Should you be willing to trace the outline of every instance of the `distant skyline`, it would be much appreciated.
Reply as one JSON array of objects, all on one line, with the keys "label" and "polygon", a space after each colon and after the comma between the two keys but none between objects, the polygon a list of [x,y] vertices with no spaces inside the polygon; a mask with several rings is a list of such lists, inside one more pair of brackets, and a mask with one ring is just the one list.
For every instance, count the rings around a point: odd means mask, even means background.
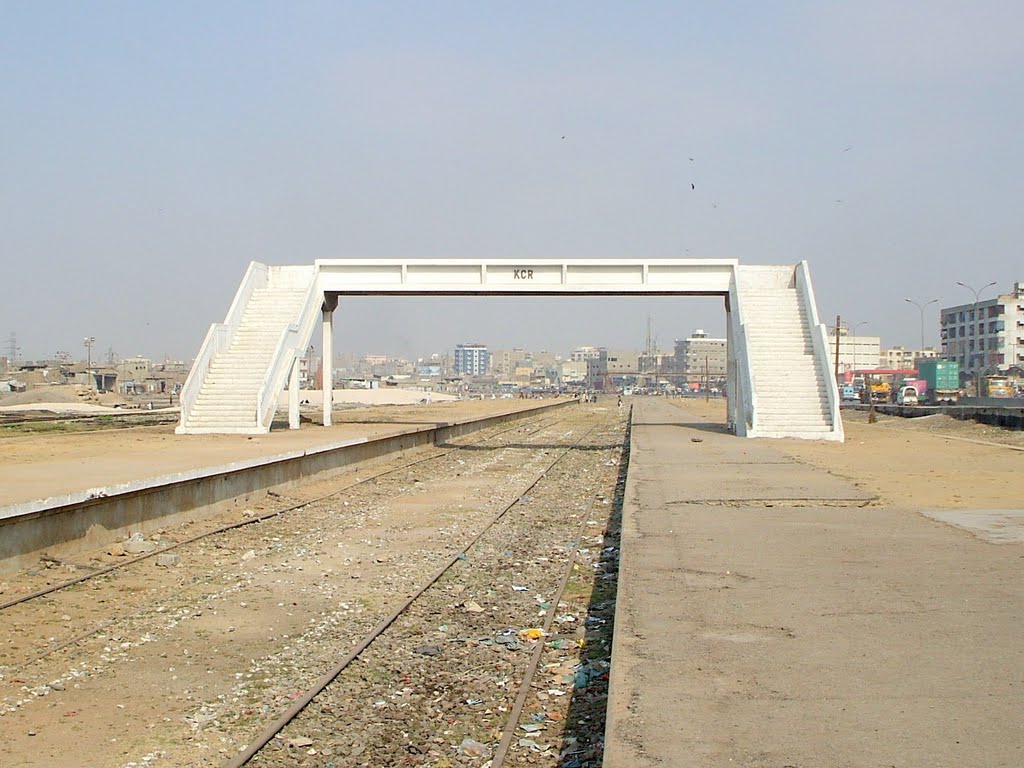
[{"label": "distant skyline", "polygon": [[[0,133],[5,168],[0,175],[0,355],[13,331],[25,358],[50,358],[59,350],[84,359],[83,336],[95,336],[94,353],[189,359],[196,353],[210,323],[222,320],[249,260],[301,265],[322,257],[479,258],[736,258],[745,263],[809,263],[821,318],[830,325],[838,314],[888,346],[919,346],[920,315],[904,298],[939,301],[926,309],[925,344],[938,346],[938,308],[973,300],[958,281],[977,287],[996,280],[986,299],[1024,279],[1024,154],[1019,135],[1024,119],[1024,6],[1016,2],[784,3],[522,3],[507,7],[443,2],[359,4],[311,1],[296,5],[260,2],[203,4],[23,3],[0,7]],[[410,357],[470,340],[564,351],[585,343],[641,349],[649,314],[663,351],[698,327],[725,334],[720,299],[358,299],[344,301],[336,316],[336,350]]]}]

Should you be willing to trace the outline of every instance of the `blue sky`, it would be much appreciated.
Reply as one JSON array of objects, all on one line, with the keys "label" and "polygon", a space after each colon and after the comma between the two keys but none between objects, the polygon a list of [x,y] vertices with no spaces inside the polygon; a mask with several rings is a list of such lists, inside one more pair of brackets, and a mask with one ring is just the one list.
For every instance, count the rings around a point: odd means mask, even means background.
[{"label": "blue sky", "polygon": [[[401,3],[3,3],[0,13],[0,343],[13,331],[28,359],[65,350],[83,357],[82,336],[94,335],[98,350],[186,359],[195,353],[210,322],[221,320],[249,260],[288,265],[325,257],[727,257],[757,264],[809,261],[822,317],[840,314],[889,345],[917,345],[919,315],[904,297],[963,304],[971,294],[955,284],[1024,281],[1024,154],[1020,130],[1024,122],[1024,5],[1012,2],[864,2],[852,3]],[[580,344],[641,347],[650,314],[662,348],[698,327],[724,332],[722,305],[714,300],[362,299],[344,303],[335,319],[339,349],[421,355],[469,340],[563,351]],[[926,341],[937,342],[935,305],[927,314]]]}]

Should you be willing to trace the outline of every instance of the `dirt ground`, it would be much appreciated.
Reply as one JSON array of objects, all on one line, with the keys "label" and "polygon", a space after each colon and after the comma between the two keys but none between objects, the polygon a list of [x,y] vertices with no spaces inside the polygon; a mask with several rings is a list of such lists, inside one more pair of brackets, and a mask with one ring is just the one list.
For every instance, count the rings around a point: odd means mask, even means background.
[{"label": "dirt ground", "polygon": [[[787,439],[773,441],[772,445],[797,460],[850,480],[859,488],[878,497],[878,503],[887,506],[911,506],[940,509],[968,506],[985,509],[1003,509],[1017,504],[1019,474],[1024,466],[1024,433],[938,415],[909,419],[878,414],[876,423],[869,424],[866,412],[844,411],[843,416],[846,439],[844,443]],[[713,420],[725,420],[725,399],[710,400],[687,399],[678,402],[688,410]]]},{"label": "dirt ground", "polygon": [[336,410],[332,427],[304,422],[299,430],[277,429],[266,435],[175,435],[173,425],[59,434],[25,434],[0,437],[0,506],[205,467],[289,452],[359,437],[394,433],[400,426],[432,425],[534,407],[543,400],[479,400],[404,406]]}]

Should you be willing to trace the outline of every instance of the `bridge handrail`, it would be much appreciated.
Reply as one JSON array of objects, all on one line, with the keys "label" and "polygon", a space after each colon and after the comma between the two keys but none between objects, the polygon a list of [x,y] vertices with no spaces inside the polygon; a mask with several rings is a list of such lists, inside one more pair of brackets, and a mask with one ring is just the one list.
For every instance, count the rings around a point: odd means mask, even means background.
[{"label": "bridge handrail", "polygon": [[286,379],[301,350],[305,349],[314,329],[320,302],[316,301],[319,292],[318,269],[314,268],[299,319],[295,322],[288,325],[282,332],[256,397],[256,415],[257,423],[269,430],[277,409],[278,394],[283,390]]},{"label": "bridge handrail", "polygon": [[756,400],[755,377],[749,364],[750,358],[750,349],[748,343],[740,293],[738,274],[734,274],[731,290],[730,303],[735,316],[734,325],[735,336],[738,342],[738,350],[742,350],[743,354],[736,355],[740,375],[743,380],[744,388],[748,394],[743,403],[744,409],[744,417],[748,431],[754,430],[757,411]]},{"label": "bridge handrail", "polygon": [[795,282],[798,293],[803,303],[811,330],[811,339],[815,358],[820,373],[825,384],[830,415],[833,431],[842,438],[844,432],[840,411],[840,399],[837,381],[829,365],[830,355],[829,356],[827,329],[820,321],[817,311],[815,298],[807,261],[803,260],[798,263],[795,272]]},{"label": "bridge handrail", "polygon": [[227,349],[241,321],[242,316],[254,290],[267,284],[268,266],[254,261],[249,265],[241,283],[234,297],[224,322],[211,324],[182,388],[179,398],[180,406],[180,426],[185,425],[212,362],[217,353]]}]

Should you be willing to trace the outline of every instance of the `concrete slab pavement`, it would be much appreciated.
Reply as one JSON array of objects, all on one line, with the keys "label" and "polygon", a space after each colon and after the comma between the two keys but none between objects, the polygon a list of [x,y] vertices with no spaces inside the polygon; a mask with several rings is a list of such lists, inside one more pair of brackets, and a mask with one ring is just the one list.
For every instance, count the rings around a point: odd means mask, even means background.
[{"label": "concrete slab pavement", "polygon": [[1018,766],[1024,764],[1024,724],[1018,716],[1024,692],[1024,599],[1020,547],[990,544],[908,510],[864,506],[866,495],[846,481],[789,459],[767,442],[737,439],[662,400],[639,400],[635,407],[631,457],[626,492],[604,767],[687,766]]}]

